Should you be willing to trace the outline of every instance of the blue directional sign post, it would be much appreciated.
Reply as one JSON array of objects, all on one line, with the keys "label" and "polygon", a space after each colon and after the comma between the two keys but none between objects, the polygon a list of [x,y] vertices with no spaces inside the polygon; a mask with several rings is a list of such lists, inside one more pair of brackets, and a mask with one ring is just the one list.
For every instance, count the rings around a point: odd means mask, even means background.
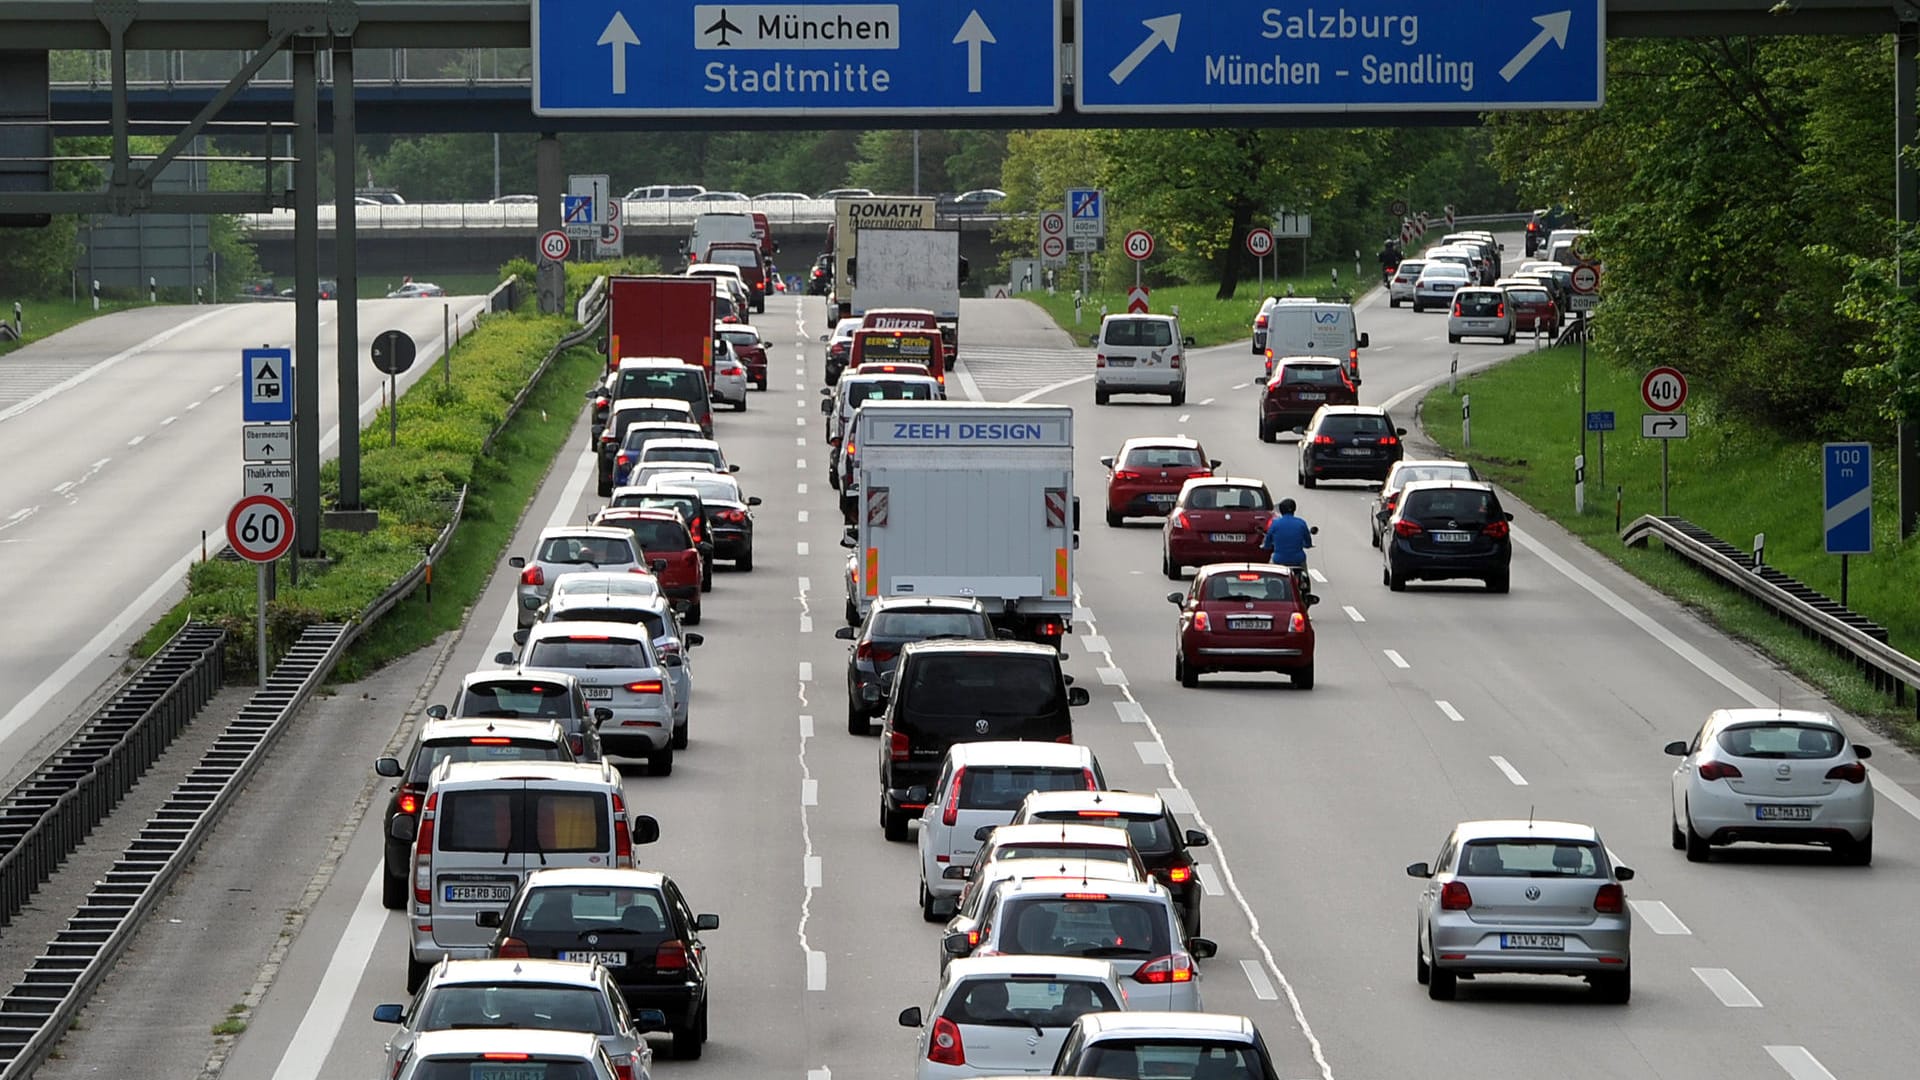
[{"label": "blue directional sign post", "polygon": [[291,350],[283,348],[243,349],[243,423],[291,423],[294,411],[293,362]]},{"label": "blue directional sign post", "polygon": [[1823,448],[1824,470],[1824,532],[1826,553],[1838,555],[1869,554],[1873,551],[1872,523],[1872,449],[1869,443],[1826,443]]},{"label": "blue directional sign post", "polygon": [[538,115],[575,116],[827,115],[876,117],[937,111],[955,115],[1054,114],[1062,109],[1059,34],[1063,0],[964,0],[960,2],[828,3],[716,3],[691,0],[532,0],[533,110]]},{"label": "blue directional sign post", "polygon": [[1311,112],[1599,108],[1604,95],[1605,0],[1462,0],[1439,7],[1400,0],[1343,0],[1339,4],[1279,5],[1267,0],[1076,0],[1076,109],[1081,112]]}]

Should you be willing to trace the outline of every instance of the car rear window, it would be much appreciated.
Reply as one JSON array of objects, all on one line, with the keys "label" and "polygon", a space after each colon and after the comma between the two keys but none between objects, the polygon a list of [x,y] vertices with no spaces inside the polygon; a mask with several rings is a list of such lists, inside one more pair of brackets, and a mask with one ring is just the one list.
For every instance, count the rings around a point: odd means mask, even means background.
[{"label": "car rear window", "polygon": [[1039,656],[958,653],[915,657],[905,682],[903,702],[914,715],[962,718],[987,717],[1031,717],[1061,712],[1063,707],[1062,678],[1056,663]]},{"label": "car rear window", "polygon": [[1015,898],[1003,905],[999,928],[999,950],[1004,953],[1102,958],[1159,957],[1172,952],[1167,908],[1152,901],[1106,897],[1096,891],[1079,896]]},{"label": "car rear window", "polygon": [[716,465],[720,465],[720,455],[717,450],[695,447],[672,447],[652,446],[643,451],[643,461],[650,463],[655,462],[702,462]]},{"label": "car rear window", "polygon": [[1164,347],[1172,344],[1171,324],[1165,321],[1148,319],[1114,319],[1107,323],[1103,339],[1105,345],[1113,346]]},{"label": "car rear window", "polygon": [[744,268],[759,268],[759,262],[757,250],[717,249],[708,251],[708,263],[731,265]]},{"label": "car rear window", "polygon": [[1131,1039],[1104,1039],[1087,1047],[1077,1068],[1082,1075],[1131,1080],[1268,1080],[1273,1074],[1263,1066],[1262,1055],[1252,1046],[1242,1043],[1189,1039],[1160,1041],[1150,1038]]},{"label": "car rear window", "polygon": [[1131,855],[1125,847],[1117,844],[1100,845],[1067,843],[1033,842],[1029,843],[1012,843],[996,848],[993,855],[994,861],[1068,858],[1109,862],[1128,862]]},{"label": "car rear window", "polygon": [[1435,261],[1428,264],[1422,271],[1422,276],[1429,278],[1455,278],[1465,280],[1469,275],[1466,267],[1463,263],[1455,262]]},{"label": "car rear window", "polygon": [[1840,753],[1845,740],[1838,731],[1821,726],[1776,723],[1728,728],[1720,733],[1717,740],[1722,750],[1734,756],[1770,759],[1820,759],[1834,757]]},{"label": "car rear window", "polygon": [[613,505],[617,507],[655,508],[672,510],[684,519],[690,519],[698,514],[701,507],[699,502],[690,497],[662,494],[643,494],[625,496]]},{"label": "car rear window", "polygon": [[658,591],[657,582],[646,576],[621,573],[604,575],[575,573],[563,576],[554,584],[553,595],[557,597],[574,593],[594,592],[620,596],[626,595],[643,596],[655,595]]},{"label": "car rear window", "polygon": [[989,976],[968,979],[955,989],[941,1016],[957,1024],[1053,1028],[1070,1026],[1082,1013],[1098,1011],[1119,1011],[1122,1007],[1105,985],[1097,981],[1036,976]]},{"label": "car rear window", "polygon": [[1390,422],[1386,416],[1366,413],[1333,413],[1323,417],[1316,429],[1316,434],[1340,437],[1361,436],[1384,436],[1393,434]]},{"label": "car rear window", "polygon": [[1288,364],[1281,367],[1281,385],[1302,385],[1319,386],[1336,385],[1342,382],[1341,371],[1339,364]]},{"label": "car rear window", "polygon": [[1107,812],[1060,811],[1036,816],[1034,820],[1097,825],[1126,828],[1136,850],[1143,855],[1159,854],[1173,851],[1175,847],[1173,834],[1164,815],[1124,815]]},{"label": "car rear window", "polygon": [[698,396],[704,401],[704,378],[697,369],[668,369],[627,370],[620,373],[616,398],[672,398],[692,402]]},{"label": "car rear window", "polygon": [[537,561],[551,565],[621,565],[636,562],[631,544],[625,538],[599,537],[559,537],[550,539],[541,547]]},{"label": "car rear window", "polygon": [[634,425],[659,422],[693,423],[690,408],[676,408],[672,406],[646,406],[624,409],[615,414],[614,423],[616,429],[623,437]]},{"label": "car rear window", "polygon": [[862,363],[902,362],[926,366],[930,364],[940,337],[936,331],[866,331],[859,338]]},{"label": "car rear window", "polygon": [[550,637],[537,640],[533,643],[526,661],[527,666],[552,668],[564,670],[645,668],[652,666],[646,645],[640,641],[609,638],[586,638]]},{"label": "car rear window", "polygon": [[[658,438],[683,438],[694,436],[694,431],[686,427],[663,427],[645,423],[634,423],[627,427],[623,437],[622,450],[642,450],[649,441]],[[689,419],[688,414],[682,413],[678,415],[681,422]]]},{"label": "car rear window", "polygon": [[1444,517],[1461,521],[1463,525],[1473,523],[1483,524],[1491,520],[1494,509],[1492,497],[1488,492],[1469,489],[1442,489],[1413,492],[1408,498],[1404,514],[1419,519]]},{"label": "car rear window", "polygon": [[572,699],[569,688],[562,683],[550,682],[504,681],[476,684],[465,689],[452,715],[460,717],[489,718],[565,718],[571,716]]},{"label": "car rear window", "polygon": [[595,930],[660,935],[671,928],[664,899],[657,890],[640,888],[554,885],[534,890],[517,916],[514,926],[534,933]]},{"label": "car rear window", "polygon": [[[434,990],[423,1005],[418,1030],[445,1030],[457,1028],[503,1027],[613,1034],[612,1017],[603,992],[593,987],[515,983],[448,985]],[[572,1073],[534,1073],[546,1080]],[[458,1080],[475,1080],[463,1065]],[[510,1063],[492,1062],[491,1067]]]},{"label": "car rear window", "polygon": [[757,347],[761,345],[757,332],[723,331],[718,335],[736,346]]},{"label": "car rear window", "polygon": [[1445,466],[1401,466],[1393,472],[1388,486],[1390,490],[1397,491],[1412,482],[1434,480],[1475,480],[1471,467],[1464,465],[1447,465]]},{"label": "car rear window", "polygon": [[532,853],[586,853],[606,850],[611,846],[607,795],[595,792],[514,788],[460,790],[445,792],[438,809],[436,845],[446,851]]},{"label": "car rear window", "polygon": [[1463,849],[1458,875],[1473,877],[1599,877],[1601,864],[1596,845],[1578,841],[1507,839],[1468,842]]},{"label": "car rear window", "polygon": [[853,403],[881,400],[932,400],[932,386],[916,381],[890,380],[858,380],[849,385],[845,399]]},{"label": "car rear window", "polygon": [[612,519],[603,522],[603,527],[618,528],[631,532],[643,551],[671,551],[684,550],[692,545],[690,534],[685,525],[679,521],[650,518]]},{"label": "car rear window", "polygon": [[614,622],[636,625],[646,625],[653,636],[658,636],[658,617],[655,612],[640,608],[616,606],[599,608],[569,607],[552,612],[552,621],[559,622],[571,621]]},{"label": "car rear window", "polygon": [[474,762],[572,761],[572,756],[565,746],[519,739],[506,744],[472,742],[470,736],[456,740],[424,744],[416,756],[408,780],[418,784],[428,783],[434,769],[443,761]]},{"label": "car rear window", "polygon": [[1269,510],[1272,505],[1269,494],[1262,488],[1244,486],[1206,485],[1195,488],[1188,493],[1187,508],[1205,510]]},{"label": "car rear window", "polygon": [[1467,291],[1456,294],[1455,303],[1462,315],[1473,317],[1494,317],[1504,302],[1502,295],[1496,293]]},{"label": "car rear window", "polygon": [[1049,768],[1018,766],[967,766],[961,778],[960,806],[967,809],[1016,810],[1029,793],[1037,791],[1060,791],[1091,790],[1093,786],[1088,772],[1080,768]]},{"label": "car rear window", "polygon": [[419,1070],[411,1074],[414,1080],[592,1080],[600,1075],[593,1064],[578,1059],[505,1061],[463,1056],[450,1059],[435,1058],[423,1061]]},{"label": "car rear window", "polygon": [[1427,264],[1426,260],[1403,260],[1398,266],[1398,271],[1410,277],[1417,277]]},{"label": "car rear window", "polygon": [[1511,287],[1506,290],[1508,296],[1514,303],[1532,305],[1543,305],[1551,302],[1549,293],[1543,288],[1525,288]]},{"label": "car rear window", "polygon": [[1206,464],[1198,449],[1187,447],[1136,447],[1128,452],[1122,464],[1126,466],[1158,468],[1179,467],[1200,467]]},{"label": "car rear window", "polygon": [[925,610],[915,611],[882,611],[875,615],[869,638],[893,641],[923,640],[937,636],[951,636],[972,639],[983,639],[987,635],[983,617],[975,613]]},{"label": "car rear window", "polygon": [[1290,574],[1248,571],[1231,573],[1218,573],[1208,578],[1203,597],[1208,600],[1237,601],[1288,601],[1294,598]]}]

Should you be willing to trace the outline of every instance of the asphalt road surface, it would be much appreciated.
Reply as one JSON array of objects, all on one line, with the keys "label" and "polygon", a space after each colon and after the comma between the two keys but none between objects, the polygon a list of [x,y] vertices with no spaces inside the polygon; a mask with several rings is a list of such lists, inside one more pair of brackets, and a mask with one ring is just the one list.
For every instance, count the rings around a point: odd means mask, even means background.
[{"label": "asphalt road surface", "polygon": [[[968,304],[961,356],[981,351],[962,391],[996,401],[1023,396],[1075,404],[1084,520],[1099,523],[1100,457],[1130,435],[1189,432],[1234,473],[1262,475],[1319,527],[1318,688],[1298,693],[1276,677],[1218,678],[1186,691],[1172,680],[1172,620],[1154,525],[1084,529],[1069,669],[1094,695],[1075,723],[1117,787],[1162,791],[1215,845],[1201,850],[1205,930],[1222,951],[1202,968],[1206,1006],[1255,1018],[1285,1080],[1455,1075],[1487,1080],[1901,1076],[1920,987],[1911,977],[1920,765],[1870,735],[1880,799],[1878,860],[1871,869],[1843,868],[1803,851],[1745,850],[1696,866],[1668,847],[1668,740],[1687,736],[1713,707],[1759,703],[1821,707],[1805,688],[1587,552],[1521,506],[1511,596],[1442,585],[1389,594],[1366,536],[1364,487],[1296,488],[1293,447],[1258,442],[1251,384],[1260,366],[1243,343],[1193,353],[1187,406],[1128,399],[1093,408],[1086,354],[1020,301]],[[664,836],[639,859],[677,877],[697,910],[716,912],[711,1031],[704,1061],[656,1060],[655,1075],[883,1080],[912,1069],[913,1033],[894,1024],[899,1008],[928,1002],[937,972],[937,930],[918,917],[914,846],[884,842],[875,820],[875,740],[845,734],[839,532],[818,421],[823,303],[778,297],[757,322],[773,339],[770,390],[716,423],[746,490],[759,496],[755,571],[717,574],[697,652],[691,746],[668,779],[629,773],[630,806],[660,818]],[[333,858],[293,915],[300,926],[274,967],[223,1074],[248,1080],[367,1080],[380,1072],[387,1029],[369,1019],[375,1003],[405,1000],[406,916],[378,906],[380,783],[370,773],[404,701],[443,701],[462,672],[485,665],[510,632],[513,574],[504,567],[441,657],[392,671],[358,721],[331,733],[324,761],[361,761],[365,784],[303,814],[314,830],[342,829]],[[1482,979],[1451,1003],[1430,1002],[1413,978],[1414,883],[1402,867],[1431,857],[1455,820],[1533,814],[1589,821],[1639,877],[1627,887],[1635,915],[1635,996],[1628,1007],[1595,1006],[1572,980]],[[196,1075],[232,996],[212,987],[156,1002],[152,970],[107,990],[48,1077],[92,1075],[83,1065],[146,1060],[155,1075]],[[1443,317],[1362,301],[1364,401],[1390,403],[1405,424],[1418,389],[1447,375]],[[319,863],[289,834],[283,863],[196,872],[171,903],[190,918],[151,925],[128,966],[183,956],[182,941],[208,940],[242,884],[308,882]],[[516,552],[548,521],[576,521],[596,505],[579,429],[523,521]],[[263,779],[231,812],[239,822],[297,797]],[[270,848],[291,815],[265,811],[232,842]],[[222,932],[236,943],[287,913],[239,903],[251,913]],[[1524,348],[1460,345],[1462,369],[1481,367]],[[157,1051],[142,1027],[165,1020],[183,1034]]]}]

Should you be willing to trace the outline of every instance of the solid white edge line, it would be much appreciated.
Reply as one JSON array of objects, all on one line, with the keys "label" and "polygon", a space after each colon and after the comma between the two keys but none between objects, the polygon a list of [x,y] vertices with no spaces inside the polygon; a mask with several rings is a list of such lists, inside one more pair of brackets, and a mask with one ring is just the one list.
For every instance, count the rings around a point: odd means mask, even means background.
[{"label": "solid white edge line", "polygon": [[1489,759],[1515,786],[1528,786],[1528,782],[1520,772],[1503,757],[1498,755],[1492,755]]},{"label": "solid white edge line", "polygon": [[1803,1045],[1767,1045],[1763,1047],[1772,1059],[1794,1080],[1835,1080],[1834,1075],[1821,1064]]},{"label": "solid white edge line", "polygon": [[1017,396],[1009,403],[1016,404],[1023,404],[1028,403],[1038,398],[1062,389],[1092,380],[1096,376],[1089,374],[1063,380]]},{"label": "solid white edge line", "polygon": [[1727,1008],[1762,1008],[1762,1003],[1729,969],[1693,967],[1692,972]]},{"label": "solid white edge line", "polygon": [[385,869],[383,863],[375,866],[361,893],[306,1012],[286,1048],[272,1076],[272,1080],[317,1080],[325,1065],[347,1015],[354,1004],[354,994],[387,919],[379,894]]},{"label": "solid white edge line", "polygon": [[955,372],[962,392],[968,400],[975,402],[983,402],[987,400],[980,390],[976,382],[968,370],[959,367]]}]

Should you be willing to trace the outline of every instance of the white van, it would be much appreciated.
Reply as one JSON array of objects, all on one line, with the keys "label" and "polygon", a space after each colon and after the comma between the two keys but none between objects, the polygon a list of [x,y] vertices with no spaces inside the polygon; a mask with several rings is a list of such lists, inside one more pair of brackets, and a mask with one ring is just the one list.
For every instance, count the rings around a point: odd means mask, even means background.
[{"label": "white van", "polygon": [[481,912],[503,912],[530,870],[560,867],[633,867],[633,845],[656,842],[660,829],[652,816],[627,814],[620,771],[609,763],[515,762],[473,762],[446,760],[433,773],[419,815],[395,817],[390,828],[393,839],[413,842],[411,927],[407,987],[412,993],[441,958],[472,959],[485,957],[494,933],[476,920]]},{"label": "white van", "polygon": [[742,212],[702,213],[696,217],[690,237],[682,250],[690,259],[696,261],[703,257],[712,245],[722,243],[745,243],[760,244],[764,238],[761,229],[751,214]]},{"label": "white van", "polygon": [[1309,298],[1284,298],[1276,301],[1268,314],[1267,345],[1265,349],[1265,376],[1271,378],[1276,357],[1316,356],[1337,359],[1342,362],[1348,379],[1357,383],[1359,376],[1358,350],[1369,346],[1369,335],[1357,332],[1354,309],[1349,302]]},{"label": "white van", "polygon": [[1569,266],[1576,266],[1582,261],[1576,250],[1580,238],[1587,236],[1591,230],[1583,229],[1557,229],[1550,233],[1544,249],[1546,253],[1545,258],[1549,261]]},{"label": "white van", "polygon": [[1183,336],[1177,317],[1169,315],[1125,314],[1106,316],[1090,342],[1096,350],[1095,405],[1107,405],[1111,393],[1168,394],[1172,405],[1184,405],[1187,382],[1183,348],[1195,346],[1194,339]]}]

